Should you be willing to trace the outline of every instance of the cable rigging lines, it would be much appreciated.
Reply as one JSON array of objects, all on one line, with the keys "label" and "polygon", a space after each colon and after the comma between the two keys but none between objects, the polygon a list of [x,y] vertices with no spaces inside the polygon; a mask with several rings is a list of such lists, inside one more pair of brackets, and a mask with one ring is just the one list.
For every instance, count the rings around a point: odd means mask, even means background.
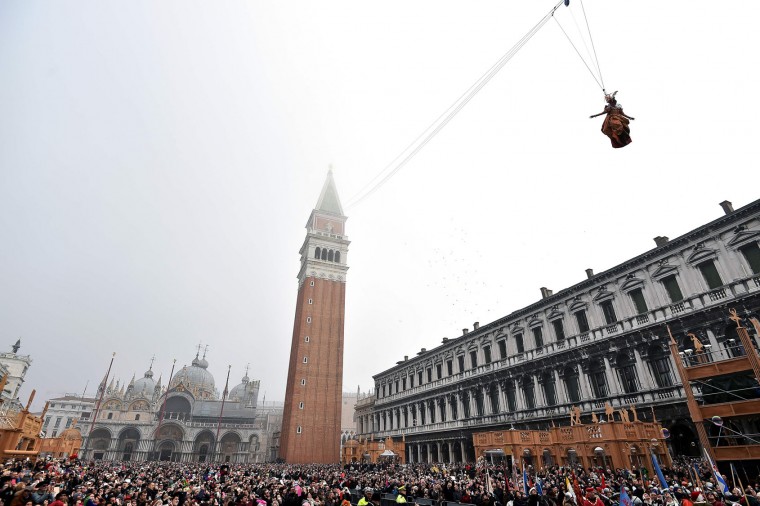
[{"label": "cable rigging lines", "polygon": [[347,208],[354,207],[373,194],[398,172],[452,120],[457,114],[517,53],[553,16],[555,12],[563,3],[567,4],[566,0],[561,0],[544,16],[510,49],[482,75],[435,120],[371,180],[347,202]]}]

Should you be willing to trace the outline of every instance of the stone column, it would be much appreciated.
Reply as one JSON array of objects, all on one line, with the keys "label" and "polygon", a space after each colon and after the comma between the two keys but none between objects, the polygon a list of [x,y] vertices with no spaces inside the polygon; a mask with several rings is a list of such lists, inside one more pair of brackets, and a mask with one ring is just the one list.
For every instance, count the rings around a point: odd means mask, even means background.
[{"label": "stone column", "polygon": [[546,406],[547,404],[544,399],[544,395],[543,390],[539,381],[538,375],[533,374],[532,377],[533,381],[534,389],[535,404],[537,408],[539,407]]},{"label": "stone column", "polygon": [[605,369],[605,373],[608,383],[608,389],[611,396],[615,396],[620,394],[621,392],[618,382],[616,371],[614,371],[607,356],[603,357]]},{"label": "stone column", "polygon": [[582,369],[584,368],[579,365],[578,368],[578,379],[582,400],[590,400],[594,398],[594,393],[590,381],[588,374]]},{"label": "stone column", "polygon": [[453,445],[454,444],[450,441],[447,442],[448,449],[448,453],[449,463],[451,464],[455,463],[454,462]]},{"label": "stone column", "polygon": [[455,401],[457,404],[457,419],[463,419],[464,415],[464,410],[463,393],[460,391],[455,394]]},{"label": "stone column", "polygon": [[654,383],[642,358],[638,350],[635,347],[633,350],[634,354],[636,370],[639,377],[639,381],[642,392],[646,392],[654,388]]},{"label": "stone column", "polygon": [[[503,411],[511,413],[509,404],[508,397],[509,382],[505,382],[501,385],[502,399]],[[517,406],[515,402],[515,409]]]},{"label": "stone column", "polygon": [[526,409],[526,405],[523,390],[520,379],[514,381],[515,402],[518,411]]},{"label": "stone column", "polygon": [[466,448],[464,440],[460,440],[460,446],[462,462],[463,463],[467,461]]},{"label": "stone column", "polygon": [[483,416],[491,415],[492,411],[490,404],[490,397],[488,394],[489,389],[487,385],[483,385],[480,390],[483,397]]},{"label": "stone column", "polygon": [[718,342],[717,338],[712,330],[706,327],[704,334],[707,338],[708,343],[702,343],[705,344],[711,344],[710,353],[711,361],[716,361],[725,359],[726,356]]},{"label": "stone column", "polygon": [[498,409],[498,413],[502,413],[508,410],[504,401],[504,394],[501,383],[498,380],[495,385],[497,394]]},{"label": "stone column", "polygon": [[436,443],[437,447],[437,460],[439,463],[443,463],[444,461],[442,455],[442,442],[439,441]]},{"label": "stone column", "polygon": [[470,413],[473,418],[478,416],[477,403],[477,388],[472,388],[469,393],[470,407]]},{"label": "stone column", "polygon": [[555,368],[552,371],[555,387],[555,394],[557,398],[557,403],[560,405],[568,403],[568,398],[565,386],[563,382],[559,376],[559,372]]},{"label": "stone column", "polygon": [[430,443],[426,443],[427,457],[427,463],[432,463],[432,458],[431,445]]}]

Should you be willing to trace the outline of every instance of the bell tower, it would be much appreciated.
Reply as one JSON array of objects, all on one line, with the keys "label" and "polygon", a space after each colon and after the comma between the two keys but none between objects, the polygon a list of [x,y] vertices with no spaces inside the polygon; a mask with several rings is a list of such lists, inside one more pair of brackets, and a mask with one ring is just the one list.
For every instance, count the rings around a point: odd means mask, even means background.
[{"label": "bell tower", "polygon": [[280,442],[280,456],[288,463],[320,463],[331,464],[339,462],[342,396],[346,273],[349,268],[346,263],[349,241],[345,235],[345,223],[347,219],[343,211],[330,169],[316,205],[306,224],[307,234],[300,251],[301,265],[298,275],[298,291]]}]

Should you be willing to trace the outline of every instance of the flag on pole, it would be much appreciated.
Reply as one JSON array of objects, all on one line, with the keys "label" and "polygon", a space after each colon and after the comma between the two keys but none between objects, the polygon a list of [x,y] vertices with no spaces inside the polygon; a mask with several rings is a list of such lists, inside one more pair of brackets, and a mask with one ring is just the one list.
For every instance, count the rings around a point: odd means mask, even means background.
[{"label": "flag on pole", "polygon": [[699,487],[700,489],[704,489],[704,485],[703,487],[700,477],[700,470],[697,464],[695,462],[692,467],[693,468],[688,469],[690,470],[690,477],[693,474],[695,481]]},{"label": "flag on pole", "polygon": [[526,472],[524,463],[524,461],[522,465],[523,467],[523,475],[524,491],[527,497],[528,494],[529,496],[529,492],[528,477],[527,472]]},{"label": "flag on pole", "polygon": [[660,488],[663,489],[669,487],[666,480],[659,465],[658,460],[656,455],[653,451],[651,454],[654,470],[660,482]]},{"label": "flag on pole", "polygon": [[536,490],[539,496],[544,494],[543,493],[542,486],[540,477],[537,476],[536,479],[536,486],[535,484]]},{"label": "flag on pole", "polygon": [[725,495],[729,495],[729,488],[709,454],[706,449],[703,448],[703,451],[712,471],[716,481],[718,484],[718,488],[721,493]]},{"label": "flag on pole", "polygon": [[741,490],[741,495],[744,495],[745,493],[743,485],[739,476],[738,470],[736,470],[734,465],[732,461],[730,464],[732,475],[734,479],[734,487],[738,481],[740,492]]},{"label": "flag on pole", "polygon": [[632,502],[630,497],[626,491],[624,485],[621,485],[620,494],[620,500],[619,502],[620,506],[632,506]]},{"label": "flag on pole", "polygon": [[566,476],[565,481],[565,483],[566,491],[571,494],[571,495],[573,499],[576,503],[578,502],[578,498],[577,498],[573,487],[570,482],[569,477]]}]

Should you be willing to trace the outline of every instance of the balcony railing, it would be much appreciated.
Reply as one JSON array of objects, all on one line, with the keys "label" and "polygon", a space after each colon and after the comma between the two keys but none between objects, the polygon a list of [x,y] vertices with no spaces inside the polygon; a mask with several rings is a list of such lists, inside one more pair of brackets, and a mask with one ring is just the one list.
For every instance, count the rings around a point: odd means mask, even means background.
[{"label": "balcony railing", "polygon": [[720,288],[718,289],[713,291],[708,294],[711,301],[715,301],[720,300],[726,298],[726,292],[724,288]]}]

